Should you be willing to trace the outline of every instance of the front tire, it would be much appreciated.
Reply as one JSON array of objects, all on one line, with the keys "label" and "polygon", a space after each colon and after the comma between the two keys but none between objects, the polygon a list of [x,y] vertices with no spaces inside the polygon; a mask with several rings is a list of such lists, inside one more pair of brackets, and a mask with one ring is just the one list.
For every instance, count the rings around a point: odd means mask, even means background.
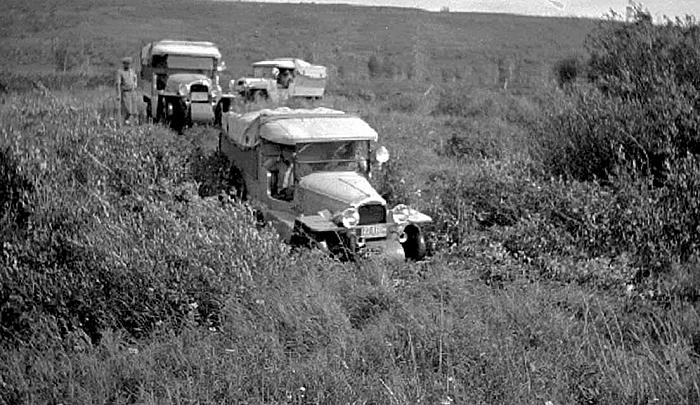
[{"label": "front tire", "polygon": [[149,123],[153,122],[153,118],[152,109],[150,101],[146,101],[145,104],[145,108],[146,122]]},{"label": "front tire", "polygon": [[418,227],[414,225],[408,225],[404,231],[407,236],[407,240],[402,244],[406,260],[418,261],[424,259],[427,253],[427,245],[424,236]]}]

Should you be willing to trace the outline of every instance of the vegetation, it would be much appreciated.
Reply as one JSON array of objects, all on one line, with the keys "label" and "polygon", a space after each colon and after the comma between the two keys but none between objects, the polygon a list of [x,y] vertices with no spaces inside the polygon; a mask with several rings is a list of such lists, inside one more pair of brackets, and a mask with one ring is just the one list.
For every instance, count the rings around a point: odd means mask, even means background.
[{"label": "vegetation", "polygon": [[[0,403],[237,403],[294,404],[325,403],[658,403],[691,404],[700,402],[700,280],[698,250],[700,164],[697,159],[699,26],[691,19],[654,26],[642,11],[632,23],[605,21],[589,35],[585,52],[563,36],[560,54],[541,59],[535,44],[522,43],[516,54],[479,53],[449,42],[443,33],[468,20],[478,26],[470,33],[487,35],[500,17],[377,9],[368,14],[364,9],[336,6],[228,4],[196,2],[137,3],[126,0],[120,3],[78,2],[72,15],[51,2],[11,4],[2,26],[5,37],[41,51],[40,39],[72,29],[90,44],[111,33],[114,16],[123,16],[126,26],[158,13],[141,38],[126,36],[122,42],[74,51],[60,40],[53,48],[71,56],[61,69],[52,61],[47,71],[23,71],[21,64],[1,74],[0,144]],[[336,262],[317,251],[292,251],[268,228],[257,228],[250,208],[228,197],[234,183],[225,158],[212,151],[212,134],[198,129],[180,136],[157,125],[122,127],[116,121],[106,61],[87,69],[81,58],[101,48],[102,61],[115,60],[142,39],[169,34],[167,22],[191,15],[195,7],[205,11],[182,26],[214,37],[235,62],[281,51],[266,41],[275,29],[289,34],[291,43],[320,63],[352,61],[321,104],[360,114],[377,129],[393,158],[372,180],[390,203],[407,202],[434,216],[429,239],[433,256],[424,263],[393,263],[377,258],[351,263]],[[316,41],[323,26],[303,30],[304,12],[317,12],[320,20],[349,11],[361,14],[328,52]],[[405,46],[405,32],[380,34],[384,50],[362,48],[374,25],[405,27],[419,20],[421,46]],[[385,66],[405,66],[396,49],[414,49],[406,63],[436,63],[385,72]],[[285,24],[252,26],[253,11]],[[551,27],[590,26],[591,22],[551,20]],[[7,64],[33,59],[19,51],[8,55]],[[533,19],[508,17],[521,30]],[[525,61],[528,57],[545,60],[540,71]],[[217,11],[206,30],[196,23]],[[418,85],[408,77],[419,71],[426,81]],[[259,32],[248,39],[233,32]],[[223,20],[241,18],[241,27]]]}]

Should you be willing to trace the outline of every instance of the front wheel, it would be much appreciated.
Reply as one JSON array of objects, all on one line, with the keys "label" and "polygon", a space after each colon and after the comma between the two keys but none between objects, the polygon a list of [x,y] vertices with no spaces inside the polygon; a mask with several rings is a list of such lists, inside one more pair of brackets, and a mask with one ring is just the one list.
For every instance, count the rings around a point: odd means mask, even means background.
[{"label": "front wheel", "polygon": [[427,255],[427,245],[424,236],[418,227],[414,225],[409,225],[405,230],[407,240],[402,245],[406,259],[416,261],[421,260]]},{"label": "front wheel", "polygon": [[145,104],[145,110],[146,120],[149,124],[150,123],[153,121],[153,117],[151,104],[150,101],[146,101]]},{"label": "front wheel", "polygon": [[357,258],[357,238],[353,235],[334,233],[328,233],[324,239],[327,244],[328,248],[332,255],[341,261],[355,261]]}]

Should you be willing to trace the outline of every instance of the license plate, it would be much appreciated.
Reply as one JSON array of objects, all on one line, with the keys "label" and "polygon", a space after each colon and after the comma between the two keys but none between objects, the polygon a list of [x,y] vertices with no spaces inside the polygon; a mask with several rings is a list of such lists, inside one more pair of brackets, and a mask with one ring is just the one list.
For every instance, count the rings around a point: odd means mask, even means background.
[{"label": "license plate", "polygon": [[359,236],[366,238],[381,238],[387,236],[387,226],[384,224],[377,224],[375,225],[370,225],[362,226],[358,228],[359,232]]},{"label": "license plate", "polygon": [[191,101],[195,101],[197,102],[204,101],[208,101],[208,94],[206,93],[191,93]]}]

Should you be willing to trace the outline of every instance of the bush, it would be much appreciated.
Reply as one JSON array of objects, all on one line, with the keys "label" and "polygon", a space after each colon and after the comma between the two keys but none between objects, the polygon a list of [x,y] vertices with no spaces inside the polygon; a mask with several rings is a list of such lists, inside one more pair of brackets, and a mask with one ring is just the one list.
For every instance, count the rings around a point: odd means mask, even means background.
[{"label": "bush", "polygon": [[94,74],[88,74],[77,72],[35,73],[0,72],[0,93],[21,93],[30,92],[38,89],[61,90],[92,89],[102,86],[112,86],[114,82],[114,74],[102,71]]},{"label": "bush", "polygon": [[10,240],[16,232],[25,230],[31,214],[30,200],[34,190],[32,182],[22,173],[22,169],[10,146],[0,149],[0,243]]},{"label": "bush", "polygon": [[575,83],[577,79],[581,75],[583,68],[582,63],[578,57],[573,56],[562,59],[555,63],[553,68],[556,80],[560,87]]},{"label": "bush", "polygon": [[479,159],[502,159],[515,158],[519,156],[528,156],[532,145],[528,141],[528,137],[523,129],[502,119],[495,117],[485,120],[472,120],[460,118],[445,121],[445,126],[451,132],[451,136],[438,148],[437,153],[444,156],[468,160]]},{"label": "bush", "polygon": [[370,77],[375,78],[380,76],[382,72],[382,68],[381,63],[380,63],[378,58],[374,54],[369,57],[368,64],[367,64]]},{"label": "bush", "polygon": [[[164,129],[148,126],[118,130],[111,121],[105,120],[91,107],[62,102],[54,98],[31,96],[13,98],[12,108],[3,110],[1,149],[3,153],[3,214],[16,227],[26,223],[25,232],[3,240],[0,265],[3,288],[0,294],[0,342],[43,346],[65,341],[77,333],[97,343],[106,329],[122,329],[134,336],[148,335],[161,324],[177,330],[187,325],[198,324],[215,327],[220,321],[220,312],[230,292],[259,270],[279,267],[285,250],[272,235],[258,232],[245,208],[226,202],[202,200],[198,195],[188,163],[191,145]],[[49,129],[51,136],[41,136]],[[26,178],[37,179],[33,185]]]},{"label": "bush", "polygon": [[[678,263],[684,263],[698,254],[697,214],[700,197],[696,191],[700,175],[698,164],[700,139],[697,134],[700,118],[697,101],[700,97],[699,81],[686,70],[700,64],[699,52],[694,51],[700,43],[700,30],[692,20],[658,26],[652,24],[648,15],[638,10],[634,23],[607,22],[587,40],[591,57],[588,63],[590,85],[578,84],[570,88],[567,101],[536,126],[542,150],[541,158],[549,174],[579,181],[600,181],[602,186],[589,198],[580,195],[583,205],[562,194],[553,200],[555,204],[565,203],[558,210],[571,219],[562,223],[573,237],[576,245],[590,255],[631,255],[633,264],[641,269],[639,275],[662,275]],[[551,232],[543,223],[542,235]]]},{"label": "bush", "polygon": [[694,20],[670,22],[664,25],[653,25],[649,14],[637,9],[634,23],[607,23],[589,38],[588,46],[591,57],[589,63],[589,76],[591,83],[601,90],[606,97],[618,101],[620,107],[636,110],[638,114],[632,118],[639,122],[638,134],[640,147],[645,150],[653,170],[658,170],[662,160],[673,159],[674,155],[683,158],[686,153],[700,154],[700,139],[697,134],[700,118],[697,104],[700,88],[700,81],[695,73],[700,65],[700,28]]},{"label": "bush", "polygon": [[473,118],[492,115],[492,110],[498,107],[493,98],[484,93],[461,87],[447,87],[442,89],[437,103],[432,112],[433,115],[443,115]]},{"label": "bush", "polygon": [[420,95],[398,93],[386,98],[389,99],[382,105],[381,110],[384,112],[390,112],[413,113],[417,111],[420,107],[422,102]]}]

